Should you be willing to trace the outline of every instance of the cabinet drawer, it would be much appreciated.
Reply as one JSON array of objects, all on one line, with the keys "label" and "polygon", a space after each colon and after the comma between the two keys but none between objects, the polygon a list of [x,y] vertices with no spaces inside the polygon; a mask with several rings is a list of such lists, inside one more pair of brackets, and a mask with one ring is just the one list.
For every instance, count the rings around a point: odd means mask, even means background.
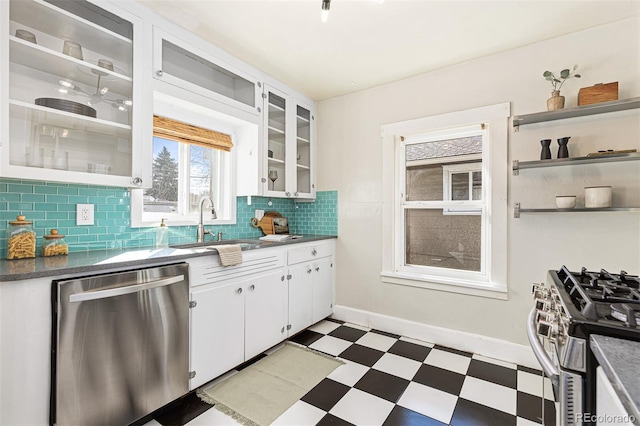
[{"label": "cabinet drawer", "polygon": [[319,243],[311,245],[305,245],[301,247],[293,248],[288,250],[288,265],[296,264],[302,262],[310,261],[321,258],[331,256],[333,253],[333,242],[326,242],[324,243]]},{"label": "cabinet drawer", "polygon": [[240,278],[247,277],[284,266],[284,250],[261,250],[247,251],[243,252],[243,262],[238,265],[232,266],[222,266],[217,255],[199,257],[187,260],[190,267],[190,274],[189,279],[191,287],[217,283],[221,285],[227,283],[231,280]]}]

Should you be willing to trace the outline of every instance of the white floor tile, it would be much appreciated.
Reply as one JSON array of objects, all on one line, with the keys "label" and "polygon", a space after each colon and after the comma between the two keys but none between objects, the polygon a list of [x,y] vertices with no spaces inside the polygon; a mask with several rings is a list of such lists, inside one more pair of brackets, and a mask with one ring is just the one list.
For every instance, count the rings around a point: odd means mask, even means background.
[{"label": "white floor tile", "polygon": [[401,397],[398,401],[398,405],[409,409],[447,424],[449,423],[453,414],[457,401],[457,396],[414,382],[411,382]]},{"label": "white floor tile", "polygon": [[535,422],[533,422],[527,419],[519,417],[517,417],[517,419],[516,426],[540,426],[540,424]]},{"label": "white floor tile", "polygon": [[382,425],[386,418],[393,409],[394,404],[388,401],[357,389],[353,388],[347,392],[329,412],[331,414],[349,422],[355,425],[364,425],[371,426]]},{"label": "white floor tile", "polygon": [[409,380],[413,378],[422,364],[421,362],[413,360],[393,354],[385,353],[373,366],[372,368]]},{"label": "white floor tile", "polygon": [[481,361],[501,366],[512,369],[517,369],[517,365],[512,363],[497,359],[484,356],[483,355],[473,354],[472,358]]},{"label": "white floor tile", "polygon": [[460,393],[460,397],[510,414],[516,415],[517,394],[516,390],[473,377],[467,376],[464,381],[462,389]]},{"label": "white floor tile", "polygon": [[330,321],[324,320],[316,324],[315,324],[307,329],[309,330],[324,334],[327,334],[339,327],[340,327],[341,324]]},{"label": "white floor tile", "polygon": [[397,340],[397,339],[379,334],[371,332],[369,332],[356,341],[357,344],[375,349],[386,352]]},{"label": "white floor tile", "polygon": [[154,419],[153,419],[147,423],[146,423],[142,426],[161,426],[161,424]]},{"label": "white floor tile", "polygon": [[355,385],[366,373],[370,369],[363,365],[354,362],[349,360],[341,359],[345,364],[340,366],[337,368],[327,376],[328,378],[351,387]]},{"label": "white floor tile", "polygon": [[332,336],[324,336],[319,339],[309,346],[309,348],[321,351],[332,355],[337,356],[350,346],[351,346],[352,342],[346,341],[342,339],[336,338]]},{"label": "white floor tile", "polygon": [[189,426],[236,426],[241,424],[235,420],[231,417],[224,414],[213,407],[195,418],[186,424]]},{"label": "white floor tile", "polygon": [[345,322],[343,325],[358,329],[364,331],[370,331],[371,329],[364,326],[358,324],[350,323]]},{"label": "white floor tile", "polygon": [[540,375],[536,375],[523,371],[518,370],[517,375],[517,390],[523,392],[540,397],[544,396],[543,395],[543,377]]},{"label": "white floor tile", "polygon": [[403,336],[400,339],[400,340],[412,343],[431,348],[435,346],[433,345],[435,344],[424,341],[407,337]]},{"label": "white floor tile", "polygon": [[299,400],[292,406],[275,420],[271,425],[278,426],[283,426],[287,425],[291,426],[310,425],[315,425],[323,418],[326,412],[303,401]]},{"label": "white floor tile", "polygon": [[544,397],[547,399],[554,400],[554,395],[553,386],[549,378],[545,377],[544,380]]},{"label": "white floor tile", "polygon": [[452,371],[462,374],[466,374],[471,360],[472,358],[437,349],[432,349],[429,353],[424,363]]}]

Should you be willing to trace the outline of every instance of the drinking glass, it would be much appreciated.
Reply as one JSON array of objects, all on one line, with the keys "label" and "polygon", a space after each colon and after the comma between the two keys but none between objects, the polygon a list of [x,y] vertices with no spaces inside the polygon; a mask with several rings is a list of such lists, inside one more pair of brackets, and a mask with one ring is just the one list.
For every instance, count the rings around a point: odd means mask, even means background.
[{"label": "drinking glass", "polygon": [[270,170],[268,176],[272,183],[272,190],[276,189],[275,188],[275,182],[278,178],[278,174],[277,171],[273,170],[271,172]]}]

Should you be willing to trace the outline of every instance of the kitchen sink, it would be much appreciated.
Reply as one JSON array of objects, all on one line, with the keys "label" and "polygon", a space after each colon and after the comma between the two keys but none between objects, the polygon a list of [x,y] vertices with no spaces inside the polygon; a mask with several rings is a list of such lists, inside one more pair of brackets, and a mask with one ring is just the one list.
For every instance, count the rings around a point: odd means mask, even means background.
[{"label": "kitchen sink", "polygon": [[171,248],[183,249],[213,247],[220,245],[240,245],[243,249],[247,248],[253,248],[257,247],[263,243],[259,240],[243,239],[229,239],[231,240],[213,241],[209,241],[189,243],[179,244],[170,245]]}]

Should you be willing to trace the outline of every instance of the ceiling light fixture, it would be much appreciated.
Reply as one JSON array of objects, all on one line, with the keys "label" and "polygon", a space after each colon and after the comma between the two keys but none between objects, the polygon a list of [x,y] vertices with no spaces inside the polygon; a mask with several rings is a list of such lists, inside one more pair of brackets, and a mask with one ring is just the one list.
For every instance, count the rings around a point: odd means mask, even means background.
[{"label": "ceiling light fixture", "polygon": [[329,13],[331,0],[322,0],[322,8],[321,19],[323,23],[327,22]]},{"label": "ceiling light fixture", "polygon": [[112,107],[122,111],[128,111],[128,107],[132,106],[132,101],[128,99],[110,99],[105,96],[109,90],[107,86],[100,88],[101,76],[101,72],[98,77],[96,88],[96,92],[92,94],[87,92],[81,88],[76,86],[72,82],[65,80],[59,80],[60,87],[58,88],[58,92],[65,94],[79,94],[90,98],[87,104],[90,106],[95,105],[101,102],[110,103]]}]

